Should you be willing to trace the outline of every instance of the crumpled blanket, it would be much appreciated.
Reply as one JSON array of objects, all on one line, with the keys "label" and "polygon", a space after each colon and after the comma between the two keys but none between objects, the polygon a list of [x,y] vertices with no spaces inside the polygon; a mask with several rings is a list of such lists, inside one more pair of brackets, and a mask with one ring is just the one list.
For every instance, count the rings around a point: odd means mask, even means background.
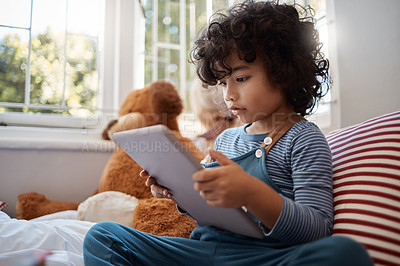
[{"label": "crumpled blanket", "polygon": [[46,265],[54,266],[59,265],[84,265],[83,258],[83,241],[86,233],[94,223],[76,220],[76,211],[68,211],[51,214],[31,220],[18,220],[10,217],[5,213],[0,210],[0,265],[39,265],[42,259]]}]

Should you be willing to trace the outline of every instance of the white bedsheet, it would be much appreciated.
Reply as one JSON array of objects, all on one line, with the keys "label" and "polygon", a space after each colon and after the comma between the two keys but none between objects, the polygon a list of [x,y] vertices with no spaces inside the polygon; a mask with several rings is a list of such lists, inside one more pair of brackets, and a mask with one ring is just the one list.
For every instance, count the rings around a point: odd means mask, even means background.
[{"label": "white bedsheet", "polygon": [[46,265],[84,265],[82,244],[86,233],[94,223],[76,220],[76,211],[67,211],[41,217],[37,219],[28,221],[26,220],[19,220],[10,218],[6,213],[0,211],[0,265],[30,265],[26,261],[31,258],[34,252],[47,251],[53,252],[46,259]]}]

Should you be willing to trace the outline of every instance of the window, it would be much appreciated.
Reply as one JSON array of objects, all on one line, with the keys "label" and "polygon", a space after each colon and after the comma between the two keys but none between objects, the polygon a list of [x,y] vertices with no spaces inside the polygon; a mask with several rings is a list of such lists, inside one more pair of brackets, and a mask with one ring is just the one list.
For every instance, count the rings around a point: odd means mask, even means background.
[{"label": "window", "polygon": [[73,0],[23,0],[9,1],[1,0],[1,5],[8,8],[1,8],[0,31],[0,112],[43,113],[54,113],[79,117],[86,117],[97,114],[100,106],[100,84],[99,80],[101,41],[103,26],[104,0],[89,0],[85,1]]},{"label": "window", "polygon": [[[0,122],[7,125],[24,125],[81,128],[96,128],[100,130],[109,119],[116,116],[121,102],[129,90],[143,86],[144,80],[143,75],[139,69],[143,66],[144,46],[144,16],[140,1],[122,0],[115,1],[109,0],[15,0],[11,1],[0,0],[0,9]],[[138,66],[137,71],[133,71],[133,66]]]},{"label": "window", "polygon": [[217,10],[225,9],[236,2],[232,0],[166,0],[164,1],[152,0],[143,1],[145,12],[146,34],[145,83],[160,79],[166,79],[175,85],[178,89],[182,98],[185,102],[185,112],[191,112],[190,101],[190,88],[189,84],[196,78],[196,74],[194,66],[188,62],[188,55],[191,48],[198,33],[207,23],[209,17]]},{"label": "window", "polygon": [[[319,37],[320,41],[323,45],[322,50],[326,58],[330,59],[329,47],[328,30],[328,22],[327,15],[326,0],[303,0],[299,3],[310,5],[315,11],[316,27],[319,33]],[[321,100],[319,104],[316,112],[307,119],[313,121],[324,131],[327,132],[331,130],[331,112],[332,96],[330,90]],[[332,68],[330,68],[330,72],[332,72]]]}]

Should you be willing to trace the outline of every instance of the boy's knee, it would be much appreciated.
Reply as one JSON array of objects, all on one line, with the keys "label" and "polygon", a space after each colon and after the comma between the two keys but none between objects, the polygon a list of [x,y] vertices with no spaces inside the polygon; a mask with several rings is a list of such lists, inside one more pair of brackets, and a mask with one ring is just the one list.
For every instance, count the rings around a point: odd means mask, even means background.
[{"label": "boy's knee", "polygon": [[115,225],[115,223],[109,222],[101,222],[92,226],[87,233],[85,237],[84,242],[83,244],[84,248],[95,245],[98,243],[102,243],[108,240],[110,238],[106,236],[110,234],[108,233],[113,231],[112,229]]},{"label": "boy's knee", "polygon": [[112,222],[101,222],[92,226],[87,233],[87,235],[100,235],[105,233],[103,232],[107,232],[112,231],[112,228],[115,227],[116,224]]},{"label": "boy's knee", "polygon": [[111,262],[112,252],[111,248],[113,244],[113,240],[114,234],[112,233],[117,224],[110,222],[102,222],[94,225],[90,228],[86,235],[84,239],[83,245],[83,249],[84,261],[85,265],[111,265],[111,263],[105,263],[107,262]]}]

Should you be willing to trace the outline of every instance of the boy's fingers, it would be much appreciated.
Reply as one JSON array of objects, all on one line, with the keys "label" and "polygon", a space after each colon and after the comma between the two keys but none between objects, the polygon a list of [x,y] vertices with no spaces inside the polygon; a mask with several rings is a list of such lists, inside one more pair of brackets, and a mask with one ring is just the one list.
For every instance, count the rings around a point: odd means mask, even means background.
[{"label": "boy's fingers", "polygon": [[151,177],[148,177],[145,183],[146,186],[149,187],[154,184],[155,184],[155,180]]},{"label": "boy's fingers", "polygon": [[218,175],[214,173],[217,170],[215,169],[202,169],[192,174],[192,179],[196,182],[204,182],[212,180]]},{"label": "boy's fingers", "polygon": [[164,189],[163,191],[163,195],[167,198],[172,198],[172,196],[167,189]]},{"label": "boy's fingers", "polygon": [[146,170],[142,170],[139,175],[142,177],[145,177],[149,175]]},{"label": "boy's fingers", "polygon": [[229,165],[233,163],[235,163],[234,162],[222,153],[214,150],[215,149],[209,149],[209,153],[211,157],[217,161],[221,166],[225,165]]}]

